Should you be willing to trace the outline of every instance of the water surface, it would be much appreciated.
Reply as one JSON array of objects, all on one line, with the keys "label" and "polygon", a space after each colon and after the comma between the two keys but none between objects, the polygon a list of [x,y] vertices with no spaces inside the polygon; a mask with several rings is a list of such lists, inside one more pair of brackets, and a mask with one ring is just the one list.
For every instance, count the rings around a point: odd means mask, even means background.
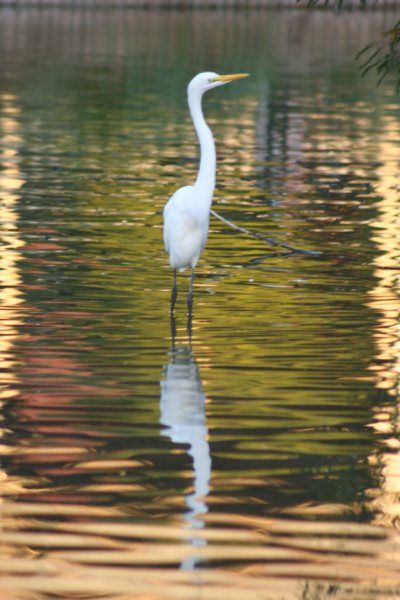
[{"label": "water surface", "polygon": [[[159,11],[0,10],[0,135],[1,244],[0,269],[1,441],[2,599],[136,598],[214,599],[227,592],[234,599],[382,598],[400,594],[399,515],[399,222],[400,112],[392,81],[377,88],[374,77],[360,79],[353,60],[356,52],[394,22],[393,13],[344,13],[292,11]],[[185,102],[185,87],[192,74],[202,70],[251,73],[251,78],[215,91],[206,98],[206,113],[218,143],[217,211],[240,225],[321,255],[297,255],[236,233],[215,219],[198,271],[191,339],[186,334],[186,276],[182,274],[176,314],[176,337],[170,337],[169,302],[172,277],[162,245],[161,210],[173,190],[194,180],[198,150]]]}]

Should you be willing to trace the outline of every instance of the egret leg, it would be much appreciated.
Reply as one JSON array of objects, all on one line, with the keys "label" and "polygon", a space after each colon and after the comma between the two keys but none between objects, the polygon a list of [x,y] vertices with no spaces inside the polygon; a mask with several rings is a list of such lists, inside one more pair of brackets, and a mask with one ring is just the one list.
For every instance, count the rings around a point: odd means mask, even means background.
[{"label": "egret leg", "polygon": [[176,326],[175,317],[173,311],[171,311],[170,317],[171,337],[171,352],[173,356],[173,362],[175,362],[175,355],[174,357],[175,349],[176,330]]},{"label": "egret leg", "polygon": [[192,351],[192,312],[190,311],[188,312],[187,325],[187,332],[189,343],[189,349],[191,353]]},{"label": "egret leg", "polygon": [[170,309],[171,311],[171,316],[173,313],[178,293],[177,278],[177,271],[178,270],[174,269],[173,276],[173,283],[171,297],[171,305]]},{"label": "egret leg", "polygon": [[192,321],[193,301],[193,290],[194,278],[195,274],[194,269],[192,269],[189,286],[189,290],[187,298],[188,312],[188,322],[187,327],[188,335],[191,336]]},{"label": "egret leg", "polygon": [[190,313],[192,312],[193,304],[193,289],[195,272],[193,268],[191,274],[190,278],[189,289],[187,300],[188,308]]}]

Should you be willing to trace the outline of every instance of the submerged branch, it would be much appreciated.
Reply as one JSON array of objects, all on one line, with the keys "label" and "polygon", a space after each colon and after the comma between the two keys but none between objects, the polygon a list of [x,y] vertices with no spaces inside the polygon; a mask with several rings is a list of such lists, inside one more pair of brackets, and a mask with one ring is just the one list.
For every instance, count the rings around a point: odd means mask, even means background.
[{"label": "submerged branch", "polygon": [[319,251],[305,250],[297,248],[291,245],[284,242],[280,241],[275,238],[266,236],[257,232],[249,230],[243,227],[239,226],[225,218],[214,210],[211,210],[211,214],[216,218],[235,230],[265,242],[275,247],[282,247],[288,250],[293,253],[315,256],[322,254]]}]

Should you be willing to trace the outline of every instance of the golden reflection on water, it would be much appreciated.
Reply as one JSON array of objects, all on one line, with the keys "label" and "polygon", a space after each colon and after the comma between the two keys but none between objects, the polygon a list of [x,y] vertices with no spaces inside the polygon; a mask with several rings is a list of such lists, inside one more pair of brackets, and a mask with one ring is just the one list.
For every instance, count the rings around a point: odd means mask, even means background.
[{"label": "golden reflection on water", "polygon": [[[1,366],[0,389],[0,403],[17,396],[19,379],[14,369],[17,363],[14,353],[14,344],[19,335],[18,327],[21,323],[20,308],[24,301],[21,289],[21,280],[18,264],[21,259],[20,249],[25,245],[19,234],[16,206],[19,200],[19,191],[24,182],[19,165],[19,157],[18,153],[23,141],[19,133],[19,124],[18,119],[20,112],[16,104],[16,97],[10,94],[2,94],[0,98],[0,166],[0,195],[1,199],[0,210],[1,243],[0,262],[0,323],[1,327],[0,344],[0,362]],[[20,480],[8,477],[5,472],[1,471],[0,478],[1,496],[5,493],[18,493],[21,487]],[[1,428],[0,437],[4,434]]]},{"label": "golden reflection on water", "polygon": [[14,341],[18,335],[17,326],[21,323],[19,307],[24,301],[21,289],[21,281],[18,264],[21,259],[20,249],[25,245],[18,232],[18,214],[15,209],[19,199],[19,191],[24,182],[19,165],[19,157],[18,153],[23,141],[19,133],[19,110],[16,104],[16,98],[9,94],[3,94],[0,98],[0,104],[2,108],[0,119],[0,160],[2,167],[0,171],[0,193],[1,197],[0,216],[1,236],[2,246],[0,256],[0,320],[2,328],[2,334],[0,338],[0,359],[2,367],[0,398],[8,398],[17,393],[11,386],[18,382],[13,368],[16,362],[12,352]]},{"label": "golden reflection on water", "polygon": [[383,136],[377,152],[381,164],[377,169],[378,180],[376,188],[381,197],[377,206],[379,214],[375,222],[371,224],[373,228],[373,239],[380,253],[374,260],[376,285],[369,293],[368,305],[379,313],[379,323],[373,334],[377,350],[376,359],[370,367],[374,374],[377,388],[385,391],[394,400],[376,409],[371,427],[376,431],[377,435],[384,438],[380,449],[370,457],[370,464],[378,478],[379,485],[368,493],[372,496],[371,507],[376,513],[375,522],[385,525],[398,526],[400,515],[400,419],[400,261],[400,204],[399,171],[400,167],[399,150],[400,128],[397,120],[388,116],[385,118]]},{"label": "golden reflection on water", "polygon": [[[227,592],[235,599],[262,597],[271,600],[283,597],[287,600],[303,598],[321,599],[329,596],[328,592],[333,583],[338,591],[350,593],[352,598],[378,598],[371,589],[394,589],[398,581],[397,572],[399,540],[386,535],[383,529],[367,524],[301,521],[236,515],[232,526],[232,515],[220,513],[206,516],[206,527],[196,531],[196,559],[204,564],[200,571],[187,571],[177,568],[185,564],[194,532],[180,526],[131,523],[125,519],[123,510],[85,506],[6,503],[2,511],[5,528],[3,543],[20,549],[11,559],[6,558],[0,562],[0,572],[5,573],[1,583],[16,598],[33,598],[36,592],[60,595],[89,594],[91,599],[100,594],[115,594],[115,598],[131,598],[144,593],[156,598],[189,598],[198,590],[204,598],[214,599]],[[57,515],[63,516],[61,521],[53,520]],[[386,551],[385,561],[380,555]]]}]

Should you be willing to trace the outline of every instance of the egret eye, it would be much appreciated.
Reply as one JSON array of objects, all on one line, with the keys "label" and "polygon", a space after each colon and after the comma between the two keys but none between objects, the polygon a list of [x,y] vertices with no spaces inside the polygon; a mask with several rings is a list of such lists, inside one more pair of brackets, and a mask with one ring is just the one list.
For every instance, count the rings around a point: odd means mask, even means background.
[{"label": "egret eye", "polygon": [[209,78],[208,81],[208,83],[213,83],[214,81],[214,79],[213,78]]}]

